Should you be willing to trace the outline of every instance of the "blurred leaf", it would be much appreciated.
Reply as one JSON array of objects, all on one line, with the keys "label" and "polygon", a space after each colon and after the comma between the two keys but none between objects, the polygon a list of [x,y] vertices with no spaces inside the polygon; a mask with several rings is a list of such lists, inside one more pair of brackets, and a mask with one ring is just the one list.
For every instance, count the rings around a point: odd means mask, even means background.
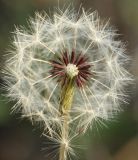
[{"label": "blurred leaf", "polygon": [[0,125],[2,125],[8,122],[10,117],[10,113],[9,115],[10,112],[9,105],[7,102],[7,99],[5,97],[1,96],[0,97]]}]

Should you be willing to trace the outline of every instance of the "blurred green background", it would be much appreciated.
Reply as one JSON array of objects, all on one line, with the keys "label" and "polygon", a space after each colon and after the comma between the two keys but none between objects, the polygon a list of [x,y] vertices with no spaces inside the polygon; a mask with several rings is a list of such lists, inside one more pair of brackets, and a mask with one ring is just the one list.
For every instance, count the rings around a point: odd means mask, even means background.
[{"label": "blurred green background", "polygon": [[[121,107],[125,110],[117,116],[112,122],[105,122],[106,126],[102,125],[94,124],[92,131],[85,136],[80,138],[77,143],[85,145],[81,147],[87,149],[77,151],[78,155],[78,160],[138,160],[138,91],[137,81],[138,69],[138,4],[138,0],[69,0],[59,0],[59,4],[62,7],[64,3],[72,2],[77,10],[82,3],[83,7],[87,9],[98,10],[100,17],[106,18],[106,19],[110,18],[111,25],[112,24],[120,31],[118,32],[122,35],[119,37],[127,43],[127,48],[128,54],[132,57],[131,72],[136,78],[136,85],[130,87],[130,103],[126,106]],[[1,89],[0,102],[0,160],[49,160],[51,159],[46,157],[48,151],[44,149],[48,147],[47,139],[41,136],[41,129],[38,127],[34,128],[30,122],[26,119],[22,120],[20,117],[20,113],[16,114],[10,114],[11,108],[14,103],[9,102],[9,100],[3,96],[2,90]],[[9,47],[12,35],[11,33],[14,31],[14,25],[27,25],[26,21],[29,16],[33,16],[35,11],[40,11],[44,10],[48,11],[57,6],[58,0],[0,0],[0,55],[1,59],[0,62],[0,66],[3,66],[3,62],[2,57],[6,54]],[[2,80],[0,80],[1,87],[3,83]]]}]

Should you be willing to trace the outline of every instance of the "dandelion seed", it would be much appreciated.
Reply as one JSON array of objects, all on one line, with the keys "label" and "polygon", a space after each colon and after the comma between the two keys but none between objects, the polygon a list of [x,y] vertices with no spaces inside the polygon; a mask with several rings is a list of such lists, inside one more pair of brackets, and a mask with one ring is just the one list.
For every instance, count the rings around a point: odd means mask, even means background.
[{"label": "dandelion seed", "polygon": [[[75,11],[68,8],[64,12],[60,10],[53,13],[53,17],[49,17],[45,12],[44,15],[37,13],[35,19],[30,19],[30,30],[17,28],[14,35],[13,50],[10,52],[12,57],[7,60],[4,74],[5,76],[6,87],[8,91],[8,96],[13,100],[17,100],[17,104],[14,106],[14,110],[18,109],[22,112],[23,116],[29,117],[31,121],[43,124],[45,134],[52,140],[58,143],[59,160],[64,160],[68,158],[67,154],[70,152],[74,153],[69,143],[70,141],[69,132],[72,132],[76,135],[86,132],[88,128],[90,128],[94,120],[98,120],[98,118],[109,119],[115,115],[113,114],[120,110],[119,103],[127,101],[127,97],[124,93],[126,92],[124,86],[128,85],[133,80],[131,75],[125,68],[125,64],[130,60],[125,54],[124,44],[120,41],[116,41],[115,38],[117,35],[116,31],[112,30],[108,22],[104,24],[100,19],[97,12],[87,13],[82,8],[82,14],[78,15]],[[70,130],[73,126],[74,131]]]}]

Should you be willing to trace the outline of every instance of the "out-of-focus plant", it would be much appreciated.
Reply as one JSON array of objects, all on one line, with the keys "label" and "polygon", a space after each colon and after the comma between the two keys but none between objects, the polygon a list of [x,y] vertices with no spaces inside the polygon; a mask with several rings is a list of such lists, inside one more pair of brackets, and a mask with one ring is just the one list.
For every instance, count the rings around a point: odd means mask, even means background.
[{"label": "out-of-focus plant", "polygon": [[[94,120],[100,121],[100,119],[111,119],[120,109],[119,104],[127,101],[125,86],[132,81],[132,77],[125,68],[129,59],[124,53],[125,51],[125,46],[120,40],[115,40],[117,36],[116,30],[109,26],[109,22],[103,23],[96,12],[89,13],[82,9],[81,9],[77,12],[69,7],[64,11],[57,9],[53,14],[53,16],[48,16],[47,13],[36,13],[36,17],[29,20],[29,29],[22,27],[16,28],[14,35],[14,39],[12,47],[7,57],[6,67],[4,71],[4,78],[8,92],[8,96],[13,100],[17,101],[12,110],[14,110],[22,112],[23,117],[29,117],[32,122],[40,122],[44,129],[44,135],[50,138],[53,142],[53,150],[55,148],[60,160],[66,160],[71,154],[74,155],[73,146],[71,143],[72,139],[77,136],[86,132],[89,127],[91,127]],[[80,10],[83,12],[80,14]]]}]

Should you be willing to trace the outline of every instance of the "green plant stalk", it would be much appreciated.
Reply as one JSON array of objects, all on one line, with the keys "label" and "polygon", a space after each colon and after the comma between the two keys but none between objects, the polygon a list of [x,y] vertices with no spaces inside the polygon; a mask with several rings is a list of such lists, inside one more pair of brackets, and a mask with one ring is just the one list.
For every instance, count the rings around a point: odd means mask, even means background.
[{"label": "green plant stalk", "polygon": [[67,147],[66,144],[67,146],[66,139],[68,138],[69,126],[69,122],[70,114],[69,114],[71,107],[74,95],[74,79],[68,78],[66,85],[63,88],[61,94],[60,105],[59,110],[63,119],[62,123],[61,136],[62,140],[63,140],[60,146],[59,155],[59,160],[66,160],[67,156],[66,158]]}]

